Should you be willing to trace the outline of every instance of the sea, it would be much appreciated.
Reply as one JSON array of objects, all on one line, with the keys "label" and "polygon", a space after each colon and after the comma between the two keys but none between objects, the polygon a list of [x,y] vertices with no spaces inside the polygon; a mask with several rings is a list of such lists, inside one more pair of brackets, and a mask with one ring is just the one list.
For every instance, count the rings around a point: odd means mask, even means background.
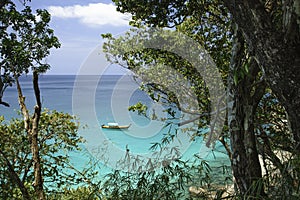
[{"label": "sea", "polygon": [[[149,112],[155,112],[160,117],[164,119],[171,117],[163,110],[167,107],[153,101],[144,91],[140,90],[139,83],[132,75],[104,75],[100,76],[86,75],[41,75],[39,81],[43,108],[69,113],[77,116],[80,123],[79,133],[86,141],[82,148],[83,152],[69,152],[71,158],[71,162],[77,169],[82,169],[88,165],[90,158],[99,161],[100,167],[99,171],[103,175],[110,172],[115,169],[131,170],[135,172],[137,165],[141,165],[139,169],[147,169],[147,164],[150,159],[153,162],[161,163],[166,160],[171,161],[179,157],[186,160],[192,159],[195,154],[204,159],[209,161],[215,165],[228,165],[229,161],[224,149],[221,144],[216,143],[213,148],[206,147],[205,142],[203,138],[191,139],[192,132],[187,131],[178,133],[177,131],[182,127],[170,126],[169,120],[162,120],[152,119],[136,112],[129,111],[128,107],[140,102],[147,106]],[[19,109],[16,86],[7,87],[2,100],[9,103],[10,107],[0,106],[0,113],[8,120],[14,117],[22,117],[17,114]],[[21,85],[28,109],[32,110],[35,104],[35,100],[32,85],[32,77],[30,75],[20,77]],[[177,133],[175,139],[166,148],[154,151],[149,148],[156,143],[161,143],[163,138],[175,132]],[[100,125],[109,123],[111,122],[125,125],[132,124],[128,130],[116,130],[102,129]],[[134,161],[140,161],[134,165],[129,164]]]}]

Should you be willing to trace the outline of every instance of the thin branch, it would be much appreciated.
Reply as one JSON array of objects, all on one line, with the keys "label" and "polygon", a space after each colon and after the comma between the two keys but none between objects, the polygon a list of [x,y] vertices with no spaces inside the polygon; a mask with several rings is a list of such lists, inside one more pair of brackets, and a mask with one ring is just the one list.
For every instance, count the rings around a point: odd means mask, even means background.
[{"label": "thin branch", "polygon": [[232,153],[230,147],[226,141],[225,142],[224,136],[223,136],[219,138],[220,143],[221,142],[225,149],[231,161],[232,157]]},{"label": "thin branch", "polygon": [[2,101],[3,94],[8,85],[3,83],[2,78],[1,76],[0,79],[0,104],[1,104],[3,105],[7,107],[11,106],[7,103]]},{"label": "thin branch", "polygon": [[201,118],[201,117],[213,115],[218,114],[218,113],[227,109],[227,107],[222,107],[224,108],[219,109],[216,111],[208,113],[204,113],[200,114],[196,117],[179,123],[177,123],[178,126],[182,126],[187,124],[190,123],[191,123]]},{"label": "thin branch", "polygon": [[0,149],[0,153],[4,159],[6,164],[8,168],[9,173],[11,177],[18,186],[22,194],[24,199],[30,200],[31,199],[29,194],[24,184],[24,182],[22,182],[20,178],[16,172],[15,171],[13,166],[6,156],[4,152]]}]

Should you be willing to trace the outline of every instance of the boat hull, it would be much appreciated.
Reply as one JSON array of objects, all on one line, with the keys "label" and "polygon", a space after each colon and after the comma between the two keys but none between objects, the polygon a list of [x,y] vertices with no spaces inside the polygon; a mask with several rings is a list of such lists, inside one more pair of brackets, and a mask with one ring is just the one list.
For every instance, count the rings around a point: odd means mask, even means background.
[{"label": "boat hull", "polygon": [[127,129],[131,126],[129,125],[122,125],[124,126],[118,125],[111,126],[109,125],[101,125],[102,128],[109,129]]}]

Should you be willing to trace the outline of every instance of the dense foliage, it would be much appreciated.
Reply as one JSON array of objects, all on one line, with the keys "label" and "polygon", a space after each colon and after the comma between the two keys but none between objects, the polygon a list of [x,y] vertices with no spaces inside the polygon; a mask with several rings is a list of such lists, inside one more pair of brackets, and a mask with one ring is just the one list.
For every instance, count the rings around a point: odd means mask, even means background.
[{"label": "dense foliage", "polygon": [[[79,169],[74,168],[70,163],[70,152],[79,152],[84,141],[78,134],[79,123],[75,117],[65,113],[54,111],[44,110],[41,115],[39,137],[38,137],[40,149],[41,163],[43,169],[43,173],[46,192],[57,192],[62,191],[64,187],[73,186],[82,182],[87,177],[93,177],[93,174],[80,174]],[[34,174],[32,166],[33,158],[32,159],[30,140],[24,128],[24,122],[20,119],[11,119],[11,121],[4,121],[2,116],[0,128],[1,135],[0,144],[1,148],[0,155],[0,177],[1,183],[0,191],[1,199],[21,199],[20,187],[14,176],[18,176],[22,183],[32,196],[34,196],[33,191]]]},{"label": "dense foliage", "polygon": [[[115,1],[118,11],[131,13],[133,16],[131,24],[139,29],[128,32],[124,37],[114,38],[110,35],[104,35],[108,40],[104,47],[110,61],[115,62],[132,70],[139,76],[148,84],[142,86],[154,100],[159,101],[164,104],[168,103],[170,107],[175,106],[168,112],[172,113],[177,110],[182,110],[172,89],[163,87],[179,73],[191,82],[191,88],[201,88],[205,90],[206,84],[193,67],[178,55],[174,55],[172,47],[162,52],[158,47],[138,49],[127,44],[134,44],[139,45],[150,38],[147,34],[143,35],[143,29],[151,33],[147,27],[167,27],[185,34],[194,39],[211,54],[219,69],[227,88],[228,98],[227,112],[228,126],[225,126],[220,138],[227,150],[232,166],[237,188],[236,192],[244,197],[253,198],[296,198],[299,194],[299,154],[297,154],[299,129],[297,121],[299,117],[295,112],[299,106],[299,102],[295,96],[299,91],[299,80],[296,76],[291,74],[298,67],[297,46],[299,42],[299,20],[297,26],[296,20],[299,15],[299,3],[291,1],[287,5],[276,1],[235,3],[230,1],[119,1]],[[186,120],[195,124],[190,131],[197,134],[209,121],[211,116],[208,97],[196,89],[197,98],[200,103],[197,120]],[[184,44],[184,40],[172,40],[175,48],[178,43]],[[292,91],[287,91],[286,85],[293,87]],[[227,135],[230,139],[230,149],[227,143]],[[292,57],[283,56],[289,51]],[[173,85],[177,91],[183,88]],[[292,63],[287,70],[286,63]],[[138,106],[134,106],[132,110],[138,110]],[[182,48],[183,52],[191,49]],[[139,42],[135,41],[137,37],[141,39]],[[158,74],[164,74],[157,79]],[[287,26],[295,28],[289,30]],[[155,65],[155,70],[150,69]],[[156,115],[154,119],[160,119]],[[278,38],[283,38],[279,42]],[[287,77],[291,77],[292,82]],[[272,26],[271,23],[278,25]]]}]

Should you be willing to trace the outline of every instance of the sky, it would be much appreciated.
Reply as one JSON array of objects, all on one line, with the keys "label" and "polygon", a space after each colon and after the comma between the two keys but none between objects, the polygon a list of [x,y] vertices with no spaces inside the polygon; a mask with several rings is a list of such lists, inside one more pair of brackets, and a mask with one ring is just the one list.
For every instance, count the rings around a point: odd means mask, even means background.
[{"label": "sky", "polygon": [[[118,35],[123,33],[129,29],[128,23],[130,19],[130,15],[123,14],[116,11],[116,8],[112,1],[108,0],[46,0],[32,0],[29,4],[33,10],[40,9],[47,9],[52,16],[50,26],[54,31],[55,35],[58,37],[62,48],[51,50],[51,55],[47,58],[47,62],[51,65],[51,69],[46,74],[77,74],[82,66],[88,58],[90,63],[94,61],[89,55],[103,42],[100,34],[107,33],[111,33],[114,35]],[[110,67],[108,73],[117,74],[121,74],[125,71],[120,67]]]}]

